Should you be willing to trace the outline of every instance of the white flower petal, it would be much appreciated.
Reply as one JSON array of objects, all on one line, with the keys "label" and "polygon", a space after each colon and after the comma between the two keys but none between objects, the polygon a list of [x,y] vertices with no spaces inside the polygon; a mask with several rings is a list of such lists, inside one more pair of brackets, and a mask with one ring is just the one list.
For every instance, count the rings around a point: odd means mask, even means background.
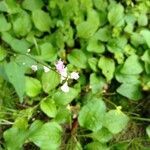
[{"label": "white flower petal", "polygon": [[38,70],[37,65],[32,65],[31,68],[33,71],[37,71]]},{"label": "white flower petal", "polygon": [[32,49],[27,49],[27,53],[29,53],[31,50]]},{"label": "white flower petal", "polygon": [[68,75],[67,70],[67,66],[66,69],[65,67],[61,73],[60,72],[61,78],[61,82],[66,79]]},{"label": "white flower petal", "polygon": [[46,73],[50,71],[50,70],[47,66],[43,66],[44,70],[45,73],[46,71]]},{"label": "white flower petal", "polygon": [[79,77],[79,73],[77,72],[73,72],[70,74],[70,78],[73,79],[77,80]]},{"label": "white flower petal", "polygon": [[67,82],[66,82],[61,86],[61,90],[66,93],[69,92],[69,87]]}]

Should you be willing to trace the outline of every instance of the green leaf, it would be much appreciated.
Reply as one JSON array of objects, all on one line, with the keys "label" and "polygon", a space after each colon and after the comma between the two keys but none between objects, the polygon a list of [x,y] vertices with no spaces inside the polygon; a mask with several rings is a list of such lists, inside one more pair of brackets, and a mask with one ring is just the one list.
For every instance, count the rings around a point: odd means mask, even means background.
[{"label": "green leaf", "polygon": [[124,21],[124,7],[120,4],[113,4],[110,8],[108,14],[108,19],[111,25],[114,26],[119,26],[123,25]]},{"label": "green leaf", "polygon": [[34,136],[34,133],[35,135],[37,131],[40,130],[44,123],[43,122],[39,120],[35,120],[31,125],[29,129],[29,138],[33,136]]},{"label": "green leaf", "polygon": [[23,103],[23,97],[25,90],[25,80],[24,71],[23,67],[20,66],[16,63],[12,61],[12,62],[5,64],[5,71],[9,80],[9,81],[14,87],[19,97],[21,103],[22,101]]},{"label": "green leaf", "polygon": [[108,50],[112,53],[113,53],[117,54],[115,53],[119,52],[123,53],[125,47],[127,43],[127,41],[126,37],[122,36],[121,37],[113,38],[109,39],[107,46]]},{"label": "green leaf", "polygon": [[20,5],[18,3],[17,4],[15,0],[5,0],[7,8],[7,12],[10,14],[14,14],[20,12],[21,10]]},{"label": "green leaf", "polygon": [[150,74],[150,63],[145,62],[145,70],[147,74]]},{"label": "green leaf", "polygon": [[101,57],[98,63],[98,67],[102,70],[102,72],[106,78],[108,80],[106,81],[111,81],[112,77],[113,78],[115,70],[115,63],[113,59],[109,58],[102,56],[104,57]]},{"label": "green leaf", "polygon": [[85,105],[82,108],[79,113],[78,121],[79,121],[80,126],[84,127],[85,128],[93,131],[97,131],[102,128],[102,121],[103,121],[106,109],[105,103],[102,100],[98,99],[95,98],[95,99],[89,102]]},{"label": "green leaf", "polygon": [[144,62],[150,63],[150,50],[146,50],[141,58]]},{"label": "green leaf", "polygon": [[55,117],[57,113],[57,109],[55,103],[56,102],[52,99],[48,99],[50,98],[46,99],[43,99],[40,104],[40,107],[43,112],[48,116],[54,118]]},{"label": "green leaf", "polygon": [[69,62],[75,66],[80,68],[84,68],[82,69],[86,68],[87,64],[87,59],[85,54],[83,54],[85,53],[80,50],[75,49],[73,50],[72,51],[68,56],[69,57],[67,57]]},{"label": "green leaf", "polygon": [[20,53],[26,53],[28,48],[30,47],[30,43],[29,43],[24,39],[20,39],[20,40],[13,37],[8,33],[7,32],[3,32],[2,37],[3,41],[4,41],[9,45],[10,45],[13,50]]},{"label": "green leaf", "polygon": [[149,138],[150,138],[150,125],[146,128],[146,132]]},{"label": "green leaf", "polygon": [[33,142],[33,143],[39,147],[44,150],[50,150],[48,149],[54,150],[58,150],[61,143],[62,129],[60,125],[55,122],[49,122],[44,124],[41,126],[40,124],[41,127],[37,129],[34,133],[29,136],[29,140]]},{"label": "green leaf", "polygon": [[41,84],[39,80],[31,77],[26,77],[26,94],[30,97],[34,97],[38,95],[39,94],[40,94],[42,88]]},{"label": "green leaf", "polygon": [[106,114],[103,121],[104,121],[104,125],[111,133],[116,134],[122,131],[127,126],[129,119],[127,115],[126,115],[122,112],[120,112],[122,111],[118,109],[116,110],[111,110],[108,112]]},{"label": "green leaf", "polygon": [[4,59],[7,55],[7,54],[6,50],[2,47],[0,45],[0,61],[4,60]]},{"label": "green leaf", "polygon": [[0,13],[2,11],[3,12],[7,12],[8,8],[7,10],[7,5],[5,1],[0,1]]},{"label": "green leaf", "polygon": [[103,87],[105,86],[106,82],[101,76],[98,76],[94,73],[93,72],[90,76],[90,84],[92,91],[92,93],[102,93],[103,91]]},{"label": "green leaf", "polygon": [[99,0],[93,0],[94,5],[98,10],[105,11],[106,7],[107,9],[108,2],[107,1]]},{"label": "green leaf", "polygon": [[57,87],[60,82],[60,78],[59,74],[52,70],[48,71],[50,72],[43,72],[42,77],[42,84],[44,92],[48,93],[52,90]]},{"label": "green leaf", "polygon": [[142,30],[140,33],[143,37],[149,48],[150,48],[150,41],[149,43],[150,39],[150,31],[145,29],[146,30]]},{"label": "green leaf", "polygon": [[78,37],[82,38],[86,38],[85,39],[90,37],[95,33],[99,26],[99,19],[98,14],[97,12],[93,10],[89,10],[88,13],[88,18],[87,20],[82,22],[78,25],[77,26],[77,31]]},{"label": "green leaf", "polygon": [[92,8],[93,4],[92,0],[81,0],[81,3],[80,1],[82,8],[80,9],[90,10]]},{"label": "green leaf", "polygon": [[103,42],[107,42],[111,37],[111,30],[110,26],[106,26],[104,27],[99,29],[95,34],[95,35],[97,39],[102,41]]},{"label": "green leaf", "polygon": [[109,150],[109,148],[104,144],[97,142],[94,142],[87,144],[85,148],[85,150]]},{"label": "green leaf", "polygon": [[103,128],[101,129],[96,132],[91,133],[90,136],[95,140],[99,141],[101,143],[105,143],[112,139],[113,138],[112,133],[111,133],[107,130],[109,129]]},{"label": "green leaf", "polygon": [[91,69],[95,72],[98,70],[97,66],[98,62],[98,59],[93,57],[88,59],[88,63]]},{"label": "green leaf", "polygon": [[146,14],[143,13],[139,15],[138,18],[138,22],[139,26],[146,26],[148,23],[148,18]]},{"label": "green leaf", "polygon": [[142,98],[141,88],[139,83],[134,83],[136,84],[130,83],[125,83],[121,84],[121,85],[117,90],[118,93],[132,100],[138,100]]},{"label": "green leaf", "polygon": [[57,110],[57,115],[56,115],[54,120],[60,124],[69,123],[70,123],[71,118],[71,114],[70,109],[69,111],[66,107],[62,108],[64,107],[59,107],[58,112]]},{"label": "green leaf", "polygon": [[33,11],[37,9],[41,9],[42,8],[44,4],[42,0],[24,0],[22,4],[23,8],[27,9],[28,10]]},{"label": "green leaf", "polygon": [[24,129],[20,129],[16,127],[13,127],[9,129],[4,132],[4,137],[6,144],[6,148],[9,150],[18,150],[22,149],[23,145],[24,144],[26,139],[27,139],[27,131]]},{"label": "green leaf", "polygon": [[38,10],[34,10],[32,13],[32,18],[35,26],[39,31],[46,32],[46,31],[49,32],[50,31],[51,23],[51,19],[48,13],[44,12],[43,10],[37,9]]},{"label": "green leaf", "polygon": [[118,82],[123,83],[133,83],[133,84],[141,82],[139,80],[139,75],[135,74],[131,75],[133,74],[125,74],[121,73],[122,66],[119,66],[116,70],[115,74],[115,78],[116,78]]},{"label": "green leaf", "polygon": [[133,34],[129,37],[131,38],[131,42],[135,47],[139,47],[137,46],[141,45],[145,43],[144,37],[138,33],[136,31],[135,33],[131,33]]},{"label": "green leaf", "polygon": [[69,92],[66,93],[62,91],[57,91],[54,95],[54,99],[56,104],[59,105],[65,105],[69,104],[72,100],[76,98],[78,94],[78,91],[77,90],[73,88],[69,88]]},{"label": "green leaf", "polygon": [[17,64],[20,64],[18,65],[24,66],[25,69],[31,68],[32,65],[37,65],[37,62],[31,58],[26,55],[22,55],[20,54],[18,55],[17,55],[15,60]]},{"label": "green leaf", "polygon": [[0,14],[0,32],[2,32],[10,30],[11,26],[11,24],[7,22],[7,21],[4,15],[2,14]]},{"label": "green leaf", "polygon": [[128,74],[134,74],[132,75],[136,74],[140,74],[143,70],[143,68],[139,60],[139,57],[136,55],[132,55],[128,57],[125,62],[121,70],[121,73]]},{"label": "green leaf", "polygon": [[29,14],[24,11],[23,11],[17,15],[17,18],[16,16],[14,20],[13,18],[13,29],[16,35],[20,36],[24,36],[28,33],[29,33],[32,27],[32,25],[31,20]]},{"label": "green leaf", "polygon": [[105,51],[105,47],[104,47],[103,43],[102,43],[95,38],[93,37],[89,40],[87,48],[87,51],[92,52],[99,53],[103,53]]},{"label": "green leaf", "polygon": [[52,44],[47,42],[48,43],[43,43],[45,44],[40,45],[41,53],[41,58],[46,61],[52,61],[56,60],[57,56],[57,53],[56,48],[53,47]]}]

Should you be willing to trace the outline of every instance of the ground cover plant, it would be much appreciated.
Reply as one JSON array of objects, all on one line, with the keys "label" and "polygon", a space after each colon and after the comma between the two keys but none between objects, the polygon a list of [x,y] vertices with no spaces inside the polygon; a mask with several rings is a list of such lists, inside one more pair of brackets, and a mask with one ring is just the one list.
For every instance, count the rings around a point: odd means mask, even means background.
[{"label": "ground cover plant", "polygon": [[150,0],[1,0],[0,3],[0,150],[95,150],[150,150]]}]

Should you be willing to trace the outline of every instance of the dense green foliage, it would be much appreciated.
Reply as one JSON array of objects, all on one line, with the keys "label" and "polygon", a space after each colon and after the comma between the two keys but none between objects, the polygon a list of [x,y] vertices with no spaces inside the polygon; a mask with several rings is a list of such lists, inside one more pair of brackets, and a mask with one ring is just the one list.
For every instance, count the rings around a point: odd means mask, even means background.
[{"label": "dense green foliage", "polygon": [[[0,3],[0,102],[0,149],[5,150],[64,150],[134,150],[150,150],[150,0],[1,0]],[[69,92],[65,92],[61,90],[61,84],[60,75],[55,67],[56,63],[60,58],[63,60],[69,72],[77,71],[80,76],[78,80],[68,80]],[[43,67],[47,67],[51,71],[44,71]]]}]

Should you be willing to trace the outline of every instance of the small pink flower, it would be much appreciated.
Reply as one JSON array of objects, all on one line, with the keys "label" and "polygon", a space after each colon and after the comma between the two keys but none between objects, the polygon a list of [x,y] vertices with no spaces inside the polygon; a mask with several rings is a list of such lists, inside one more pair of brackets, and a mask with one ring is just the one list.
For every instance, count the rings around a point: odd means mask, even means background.
[{"label": "small pink flower", "polygon": [[67,67],[65,67],[60,74],[61,76],[61,82],[67,78]]},{"label": "small pink flower", "polygon": [[66,93],[69,92],[69,87],[67,82],[66,82],[61,86],[61,90]]},{"label": "small pink flower", "polygon": [[77,80],[79,77],[79,73],[77,72],[73,72],[70,74],[70,78],[73,79]]},{"label": "small pink flower", "polygon": [[63,60],[62,62],[61,59],[58,61],[57,62],[55,65],[56,68],[59,73],[61,74],[61,72],[63,72],[65,67],[64,64]]}]

